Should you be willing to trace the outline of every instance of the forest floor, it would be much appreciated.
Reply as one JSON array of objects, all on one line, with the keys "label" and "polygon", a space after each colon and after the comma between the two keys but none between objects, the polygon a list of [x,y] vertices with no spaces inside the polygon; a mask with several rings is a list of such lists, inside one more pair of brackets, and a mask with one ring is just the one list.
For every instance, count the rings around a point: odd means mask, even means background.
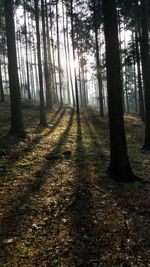
[{"label": "forest floor", "polygon": [[137,182],[126,184],[113,182],[107,175],[106,171],[109,161],[109,145],[108,118],[100,119],[97,111],[83,109],[78,117],[71,107],[55,108],[52,113],[48,113],[48,127],[43,129],[38,126],[39,111],[35,109],[24,109],[24,117],[27,134],[27,139],[19,139],[15,137],[6,136],[9,129],[10,112],[7,104],[1,105],[0,104],[0,267],[96,267],[137,267],[150,266],[150,229],[149,225],[150,213],[150,154],[141,151],[144,132],[144,126],[138,117],[131,115],[126,115],[125,120],[129,154],[130,159],[134,173],[143,178],[143,182]]}]

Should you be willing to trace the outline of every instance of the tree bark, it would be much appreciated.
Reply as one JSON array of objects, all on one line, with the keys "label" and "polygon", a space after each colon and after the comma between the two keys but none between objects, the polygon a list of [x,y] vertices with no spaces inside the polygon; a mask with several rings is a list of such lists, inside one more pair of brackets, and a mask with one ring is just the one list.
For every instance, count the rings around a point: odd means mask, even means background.
[{"label": "tree bark", "polygon": [[68,104],[71,104],[70,90],[69,81],[69,72],[68,68],[69,68],[68,60],[67,47],[66,32],[65,17],[65,13],[64,6],[65,6],[63,2],[62,1],[62,6],[63,22],[63,36],[64,42],[65,62],[66,60],[65,64],[66,62],[65,66],[66,72],[67,84],[66,82],[67,86],[67,96]]},{"label": "tree bark", "polygon": [[143,90],[142,84],[141,71],[141,55],[140,46],[141,32],[139,18],[140,17],[138,4],[138,0],[135,0],[135,10],[134,14],[135,20],[135,44],[136,54],[137,72],[138,80],[139,98],[139,117],[140,115],[143,121],[144,119],[144,107]]},{"label": "tree bark", "polygon": [[[73,60],[75,63],[75,53],[74,38],[74,27],[73,12],[73,0],[71,0],[71,8],[70,6],[71,10],[70,9],[71,13],[71,34],[72,40],[73,56]],[[80,112],[79,107],[79,102],[78,91],[77,78],[75,65],[74,66],[75,85],[75,89],[76,103],[76,112],[78,113]]]},{"label": "tree bark", "polygon": [[1,61],[0,64],[0,101],[1,103],[5,103],[5,98],[3,85],[2,76],[1,65]]},{"label": "tree bark", "polygon": [[41,56],[41,49],[40,51],[41,43],[40,39],[39,24],[39,0],[34,0],[35,12],[36,28],[37,47],[37,51],[38,65],[39,78],[40,90],[40,121],[39,125],[43,127],[47,126],[46,118],[45,105],[44,100],[43,83],[42,67]]},{"label": "tree bark", "polygon": [[148,22],[146,5],[146,1],[144,0],[142,1],[141,2],[141,23],[142,31],[141,50],[142,67],[143,71],[143,79],[145,94],[145,138],[143,148],[145,150],[150,150],[150,63],[149,46],[148,27]]},{"label": "tree bark", "polygon": [[140,59],[139,44],[137,32],[137,30],[135,30],[135,34],[136,50],[136,57],[137,69],[138,81],[139,97],[139,114],[141,117],[143,121],[144,119],[144,106],[143,91],[142,87],[141,72],[141,66],[140,66],[141,64]]},{"label": "tree bark", "polygon": [[13,11],[14,5],[13,0],[5,0],[4,3],[5,16],[6,24],[7,45],[8,57],[8,63],[9,81],[10,91],[11,111],[11,127],[9,133],[12,135],[24,135],[23,124],[22,112],[21,101],[21,96],[20,91],[18,74],[17,65],[16,45],[15,36],[14,16]]},{"label": "tree bark", "polygon": [[115,0],[103,0],[102,3],[103,3],[104,25],[104,31],[106,43],[106,60],[107,76],[108,98],[108,109],[109,119],[110,141],[110,161],[108,171],[110,177],[117,181],[124,182],[131,182],[136,178],[132,171],[129,161],[128,156],[126,139],[124,127],[123,112],[122,96],[122,92],[121,71],[119,50],[118,31],[117,22],[116,5]]},{"label": "tree bark", "polygon": [[68,19],[68,17],[66,13],[66,28],[67,46],[68,58],[68,62],[69,76],[70,80],[71,88],[72,97],[73,107],[75,106],[75,99],[73,87],[73,80],[71,71],[71,67],[70,52],[69,37],[68,22],[69,24]]},{"label": "tree bark", "polygon": [[30,86],[29,71],[29,67],[28,52],[28,45],[27,30],[27,26],[26,13],[25,4],[25,0],[24,2],[24,19],[25,35],[25,43],[26,59],[26,68],[27,74],[26,72],[27,78],[27,86],[28,100],[31,100],[32,99],[30,90]]},{"label": "tree bark", "polygon": [[46,91],[46,106],[48,110],[51,110],[52,108],[52,98],[51,91],[50,76],[48,67],[47,52],[46,39],[46,35],[45,18],[45,8],[47,7],[44,7],[44,2],[45,1],[41,0],[42,19],[42,24],[43,36],[43,40],[44,56],[44,73],[45,77]]},{"label": "tree bark", "polygon": [[103,99],[102,88],[102,78],[100,64],[99,51],[98,34],[97,16],[96,4],[94,0],[94,30],[95,36],[96,52],[96,59],[97,75],[98,82],[99,96],[99,100],[100,116],[103,117],[104,117]]},{"label": "tree bark", "polygon": [[56,0],[56,21],[57,37],[57,48],[58,62],[58,66],[59,82],[60,98],[60,104],[63,105],[62,89],[62,85],[61,70],[60,55],[60,47],[59,32],[59,25],[58,18],[59,20],[58,9],[58,0]]}]

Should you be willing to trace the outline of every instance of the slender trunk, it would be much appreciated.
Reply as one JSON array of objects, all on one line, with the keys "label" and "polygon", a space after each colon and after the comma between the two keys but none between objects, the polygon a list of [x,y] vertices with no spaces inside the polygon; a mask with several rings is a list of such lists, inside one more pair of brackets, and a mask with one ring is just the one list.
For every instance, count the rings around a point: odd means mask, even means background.
[{"label": "slender trunk", "polygon": [[136,55],[135,57],[136,52],[135,43],[134,32],[132,29],[132,37],[133,51],[133,64],[134,78],[134,95],[135,109],[135,113],[138,113],[137,97],[137,82],[136,67]]},{"label": "slender trunk", "polygon": [[141,69],[141,63],[140,46],[140,41],[138,40],[141,40],[141,32],[139,18],[139,13],[138,0],[135,0],[135,15],[134,13],[135,19],[135,41],[136,57],[137,69],[138,81],[139,99],[139,117],[140,115],[143,121],[144,119],[144,112],[145,114],[144,107],[143,90],[142,86]]},{"label": "slender trunk", "polygon": [[70,55],[70,50],[69,39],[68,24],[68,17],[66,14],[66,27],[67,41],[67,45],[68,57],[68,61],[69,75],[71,87],[72,96],[73,104],[73,108],[75,105],[75,99],[73,87],[73,82],[71,70]]},{"label": "slender trunk", "polygon": [[46,37],[45,20],[45,13],[44,2],[45,1],[41,0],[42,19],[42,24],[43,36],[43,40],[44,56],[44,72],[46,88],[46,105],[48,110],[51,110],[52,108],[52,99],[51,90],[50,77],[48,67],[47,54]]},{"label": "slender trunk", "polygon": [[[117,13],[118,21],[118,34],[119,46],[120,54],[121,70],[121,80],[123,86],[123,58],[122,47],[121,43],[122,45],[121,30],[121,15],[119,9]],[[124,90],[122,90],[122,94],[123,108],[124,113],[125,111],[125,103],[124,94]]]},{"label": "slender trunk", "polygon": [[137,30],[135,30],[135,34],[136,50],[136,57],[137,69],[138,81],[139,97],[139,114],[141,117],[143,121],[144,119],[144,107],[143,92],[142,86],[141,71],[140,53],[139,50],[139,43],[138,39]]},{"label": "slender trunk", "polygon": [[36,28],[37,45],[37,50],[38,66],[39,76],[40,92],[40,122],[39,124],[44,127],[47,126],[46,119],[45,105],[44,100],[43,83],[42,67],[41,58],[41,49],[40,51],[41,44],[40,40],[39,23],[39,0],[34,0],[35,12]]},{"label": "slender trunk", "polygon": [[66,69],[67,83],[67,88],[68,102],[70,105],[71,101],[70,94],[69,79],[68,60],[67,48],[66,39],[66,35],[65,20],[65,13],[64,8],[64,4],[62,1],[62,6],[63,22],[63,32],[64,44],[65,56],[66,62],[65,60],[66,64],[66,67],[65,65]]},{"label": "slender trunk", "polygon": [[[32,36],[30,33],[29,38],[29,51],[30,55],[29,53],[30,63],[29,65],[30,69],[30,82],[32,90],[31,92],[32,98],[36,99],[36,96],[35,89],[36,91],[35,80],[33,68],[33,56],[34,54],[32,48],[33,43],[32,40]],[[30,24],[31,26],[31,18],[29,14],[28,16],[28,27],[31,34]]]},{"label": "slender trunk", "polygon": [[36,40],[35,36],[36,32],[35,34],[36,29],[34,30],[35,27],[34,26],[33,19],[31,19],[32,25],[32,31],[33,45],[34,49],[33,50],[33,62],[34,62],[33,64],[34,68],[35,84],[36,88],[35,86],[36,90],[36,97],[39,101],[39,96],[38,91],[40,90],[39,85],[39,81],[38,70],[38,66],[36,48]]},{"label": "slender trunk", "polygon": [[[125,92],[126,106],[126,112],[129,113],[129,107],[128,92],[128,85],[127,70],[127,66],[125,61],[125,68],[124,77],[125,83],[124,81]],[[125,23],[124,25],[124,48],[126,51],[126,41],[125,30],[126,32],[125,27]]]},{"label": "slender trunk", "polygon": [[2,76],[1,63],[0,61],[0,101],[1,103],[5,103],[5,98],[3,85]]},{"label": "slender trunk", "polygon": [[98,6],[96,6],[96,1],[94,1],[94,29],[95,37],[96,53],[96,60],[97,76],[98,83],[99,95],[99,100],[100,116],[103,117],[104,117],[103,98],[102,89],[102,82],[101,69],[100,65],[99,50],[98,34],[98,30],[99,26],[97,20],[97,10]]},{"label": "slender trunk", "polygon": [[126,75],[127,69],[125,65],[125,75],[124,73],[125,77],[125,91],[126,105],[126,112],[129,113],[129,107],[128,94],[128,86],[127,73]]},{"label": "slender trunk", "polygon": [[4,66],[4,73],[5,79],[4,77],[5,85],[4,88],[5,86],[5,91],[6,91],[8,95],[7,81],[8,82],[7,68],[6,56],[4,54],[3,56],[3,60],[4,64],[3,62]]},{"label": "slender trunk", "polygon": [[99,98],[100,112],[100,116],[103,117],[104,117],[103,99],[102,88],[102,82],[101,69],[100,65],[99,52],[98,35],[98,30],[96,24],[95,27],[95,34],[96,50],[96,57],[97,73],[98,84],[99,92]]},{"label": "slender trunk", "polygon": [[19,31],[19,35],[18,38],[16,42],[16,47],[17,53],[18,59],[17,57],[18,61],[18,69],[19,81],[20,85],[21,93],[23,93],[23,88],[25,84],[24,82],[23,75],[23,70],[22,72],[23,64],[21,50],[21,34]]},{"label": "slender trunk", "polygon": [[56,20],[57,36],[57,48],[58,62],[58,66],[59,82],[60,97],[60,101],[61,105],[63,104],[62,91],[62,83],[61,74],[61,70],[60,55],[60,47],[59,32],[59,22],[58,7],[58,0],[56,0]]},{"label": "slender trunk", "polygon": [[27,82],[27,87],[26,87],[28,95],[28,100],[31,100],[30,83],[29,78],[29,67],[28,52],[28,45],[27,30],[27,24],[26,15],[25,4],[25,0],[24,2],[24,19],[25,35],[25,43],[26,59],[26,66]]},{"label": "slender trunk", "polygon": [[53,28],[52,24],[53,25],[52,15],[51,4],[50,6],[50,31],[51,37],[50,35],[51,39],[51,47],[52,57],[51,55],[52,61],[52,66],[53,78],[53,82],[54,98],[54,102],[57,103],[58,103],[58,95],[57,84],[56,73],[55,58],[55,49],[54,45],[53,32]]},{"label": "slender trunk", "polygon": [[80,102],[81,108],[83,105],[83,101],[82,92],[82,88],[81,75],[81,69],[79,66],[79,84],[80,98]]},{"label": "slender trunk", "polygon": [[[47,50],[48,62],[48,67],[50,82],[50,86],[51,86],[50,91],[52,103],[53,106],[53,101],[55,86],[54,77],[54,73],[52,63],[51,47],[50,40],[50,36],[49,29],[53,28],[52,27],[52,25],[49,25],[48,9],[46,6],[45,12],[46,16],[46,26],[47,42],[47,48],[48,52]],[[47,1],[47,0],[45,2],[47,6]]]},{"label": "slender trunk", "polygon": [[[73,60],[75,63],[75,53],[74,38],[74,29],[73,14],[73,0],[71,0],[71,34],[72,40],[73,56]],[[75,84],[75,88],[76,104],[76,109],[77,113],[81,112],[79,110],[79,106],[78,91],[77,78],[75,65],[74,63],[74,68]]]}]

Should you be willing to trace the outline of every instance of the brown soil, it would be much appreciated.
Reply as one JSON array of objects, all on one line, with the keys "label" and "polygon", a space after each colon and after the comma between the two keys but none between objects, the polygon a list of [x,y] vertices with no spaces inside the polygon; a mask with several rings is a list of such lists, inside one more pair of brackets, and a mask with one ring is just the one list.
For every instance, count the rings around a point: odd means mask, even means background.
[{"label": "brown soil", "polygon": [[150,154],[141,152],[139,147],[142,147],[144,128],[139,118],[131,115],[125,117],[130,160],[135,174],[141,177],[144,181],[126,184],[117,183],[107,177],[106,171],[109,162],[108,119],[100,119],[97,112],[90,110],[82,110],[80,116],[76,116],[72,108],[66,107],[61,109],[57,108],[48,115],[49,126],[43,129],[38,127],[39,110],[24,110],[25,125],[29,138],[21,140],[16,137],[5,136],[9,129],[9,107],[3,104],[0,108],[0,204],[0,267],[56,267],[101,267],[137,267],[150,266],[149,218],[150,208],[149,194],[150,190],[149,176],[150,170]]}]

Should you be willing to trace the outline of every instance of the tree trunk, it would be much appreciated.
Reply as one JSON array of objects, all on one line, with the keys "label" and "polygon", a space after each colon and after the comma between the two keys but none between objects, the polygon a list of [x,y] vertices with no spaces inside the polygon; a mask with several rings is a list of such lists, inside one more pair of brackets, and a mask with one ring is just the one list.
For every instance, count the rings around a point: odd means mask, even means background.
[{"label": "tree trunk", "polygon": [[14,8],[13,4],[13,0],[5,0],[4,3],[5,16],[6,24],[7,45],[8,55],[8,63],[9,81],[10,91],[11,111],[11,127],[9,133],[12,135],[24,135],[23,124],[22,112],[21,101],[21,96],[20,91],[18,74],[17,65],[16,45],[15,38],[15,30],[14,21],[13,8]]},{"label": "tree trunk", "polygon": [[71,71],[71,67],[70,52],[69,37],[68,22],[68,17],[66,13],[66,29],[67,41],[67,45],[68,59],[69,76],[70,80],[71,88],[72,96],[73,108],[75,105],[75,99],[73,87],[73,80]]},{"label": "tree trunk", "polygon": [[26,63],[27,79],[27,89],[26,87],[28,95],[28,100],[31,100],[30,84],[29,77],[29,67],[28,52],[28,45],[27,30],[27,26],[26,15],[25,4],[25,0],[24,3],[24,19],[25,35],[25,42],[26,58]]},{"label": "tree trunk", "polygon": [[39,0],[34,0],[35,12],[36,28],[37,45],[37,50],[38,66],[39,76],[40,92],[40,121],[39,125],[43,127],[47,126],[46,118],[45,105],[44,100],[43,83],[42,67],[41,58],[41,53],[40,49],[41,45],[40,39],[39,24],[39,8],[38,3],[39,5]]},{"label": "tree trunk", "polygon": [[102,78],[100,64],[99,52],[98,35],[98,31],[97,18],[96,13],[97,15],[96,4],[94,0],[94,28],[95,36],[96,52],[96,59],[97,75],[98,82],[99,94],[99,100],[100,116],[103,117],[104,117],[103,98],[102,89]]},{"label": "tree trunk", "polygon": [[138,81],[139,97],[139,117],[140,115],[143,121],[144,119],[144,108],[143,91],[142,85],[141,72],[141,63],[140,50],[139,45],[140,45],[141,33],[140,25],[139,20],[139,15],[138,0],[135,0],[135,15],[134,13],[135,19],[135,41],[136,57],[137,69]]},{"label": "tree trunk", "polygon": [[145,94],[145,138],[144,142],[143,149],[148,150],[150,150],[150,63],[149,46],[148,27],[147,11],[146,6],[146,1],[144,0],[142,1],[141,2],[141,21],[142,31],[141,50],[142,67],[143,71],[143,79]]},{"label": "tree trunk", "polygon": [[[122,45],[121,30],[121,14],[119,13],[121,13],[118,9],[117,13],[118,21],[118,37],[119,43],[120,59],[121,64],[120,67],[121,68],[120,70],[121,76],[121,81],[123,86],[123,60]],[[125,112],[125,103],[124,94],[124,90],[122,90],[122,94],[123,108],[123,112]]]},{"label": "tree trunk", "polygon": [[45,10],[43,10],[47,7],[44,7],[44,2],[45,1],[41,0],[42,19],[42,24],[43,36],[43,40],[44,56],[44,72],[45,76],[46,92],[46,106],[48,110],[51,110],[52,108],[52,99],[51,90],[50,85],[51,87],[50,81],[50,77],[48,67],[47,54],[46,37],[45,20]]},{"label": "tree trunk", "polygon": [[1,61],[0,64],[0,101],[1,103],[5,103],[5,98],[3,86],[2,76],[1,65]]},{"label": "tree trunk", "polygon": [[128,157],[127,146],[124,127],[123,115],[122,92],[121,74],[120,72],[121,68],[120,63],[119,50],[118,31],[117,22],[116,5],[115,0],[103,0],[102,3],[103,3],[104,25],[104,31],[106,43],[106,60],[107,76],[108,98],[108,110],[109,118],[110,140],[110,161],[108,170],[110,177],[117,181],[126,182],[131,182],[136,178],[132,172]]},{"label": "tree trunk", "polygon": [[104,117],[103,99],[102,88],[102,81],[101,70],[100,66],[99,53],[98,35],[98,30],[96,26],[95,27],[95,34],[96,50],[96,55],[97,75],[98,82],[99,94],[99,98],[100,112],[100,116],[103,117]]},{"label": "tree trunk", "polygon": [[138,81],[139,97],[139,114],[141,117],[143,121],[144,119],[144,107],[143,92],[142,87],[141,72],[140,59],[139,44],[137,32],[137,30],[135,30],[135,34],[136,50],[136,57],[137,69]]},{"label": "tree trunk", "polygon": [[61,105],[63,104],[62,91],[62,83],[61,74],[61,70],[60,55],[60,47],[59,32],[59,23],[58,18],[59,20],[58,9],[58,0],[56,0],[56,21],[57,37],[57,47],[58,63],[58,67],[59,81],[60,97],[60,101]]},{"label": "tree trunk", "polygon": [[47,42],[47,46],[48,52],[47,50],[48,62],[48,70],[50,82],[50,94],[52,103],[52,107],[55,99],[54,94],[55,96],[54,92],[55,90],[54,73],[52,63],[51,47],[50,42],[50,36],[49,29],[50,31],[52,27],[53,26],[49,25],[49,18],[48,14],[49,10],[47,4],[47,0],[45,0],[46,10],[45,8],[46,22],[46,28]]},{"label": "tree trunk", "polygon": [[[74,39],[74,28],[73,13],[73,0],[71,0],[71,34],[72,40],[73,56],[73,60],[75,63],[75,54]],[[81,112],[79,110],[79,102],[78,91],[77,78],[75,65],[74,63],[74,68],[75,84],[75,88],[76,104],[76,111],[77,113]]]},{"label": "tree trunk", "polygon": [[70,90],[69,81],[69,72],[68,68],[69,68],[68,60],[67,47],[66,38],[66,34],[65,19],[65,15],[64,4],[62,1],[62,6],[63,22],[63,36],[64,42],[65,62],[66,63],[65,66],[66,71],[67,85],[67,92],[68,104],[71,104]]},{"label": "tree trunk", "polygon": [[137,82],[136,67],[136,50],[134,34],[134,30],[132,30],[132,36],[133,52],[133,63],[134,79],[134,94],[135,110],[136,115],[138,112],[137,97]]},{"label": "tree trunk", "polygon": [[53,87],[54,103],[57,104],[58,104],[58,93],[57,86],[56,73],[55,58],[55,48],[53,36],[54,32],[53,34],[53,15],[51,5],[49,7],[50,21],[49,26],[50,24],[49,28],[50,26],[50,33],[51,45],[51,49],[52,55],[51,53],[52,65],[53,81]]}]

